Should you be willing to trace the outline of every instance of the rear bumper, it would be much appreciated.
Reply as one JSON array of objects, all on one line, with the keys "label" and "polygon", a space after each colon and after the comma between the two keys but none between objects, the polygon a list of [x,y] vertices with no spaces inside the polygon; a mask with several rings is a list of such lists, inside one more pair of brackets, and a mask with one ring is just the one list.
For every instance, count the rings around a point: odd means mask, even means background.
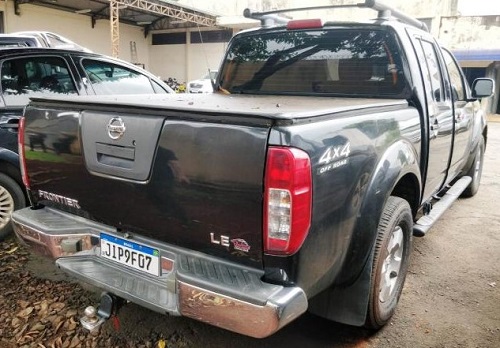
[{"label": "rear bumper", "polygon": [[269,336],[307,310],[307,300],[305,294],[299,287],[286,287],[266,283],[261,280],[264,271],[232,263],[200,253],[168,245],[136,236],[130,236],[131,240],[151,246],[160,251],[162,268],[160,276],[152,276],[100,257],[99,235],[103,232],[122,238],[116,231],[108,226],[98,224],[89,220],[48,208],[37,210],[26,208],[13,213],[14,229],[17,236],[24,244],[40,253],[56,260],[57,266],[75,278],[158,312],[185,316],[242,334],[258,338]]}]

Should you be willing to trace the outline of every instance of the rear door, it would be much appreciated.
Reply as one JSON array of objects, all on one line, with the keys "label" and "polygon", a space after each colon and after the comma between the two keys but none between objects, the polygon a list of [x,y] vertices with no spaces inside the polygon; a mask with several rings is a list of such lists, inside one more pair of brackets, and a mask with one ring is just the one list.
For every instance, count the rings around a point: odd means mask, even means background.
[{"label": "rear door", "polygon": [[446,50],[442,50],[450,81],[454,108],[455,136],[452,159],[450,167],[450,176],[455,177],[463,167],[465,163],[468,159],[469,155],[472,150],[470,147],[472,140],[472,131],[475,111],[474,108],[474,103],[467,100],[468,85],[458,64],[450,52]]},{"label": "rear door", "polygon": [[426,105],[428,112],[429,135],[428,144],[428,165],[423,198],[424,201],[429,198],[443,186],[447,177],[453,141],[454,122],[453,115],[453,107],[448,84],[443,75],[446,71],[443,71],[442,59],[440,55],[440,49],[431,36],[422,32],[410,31],[410,35],[419,63],[425,90],[426,101]]}]

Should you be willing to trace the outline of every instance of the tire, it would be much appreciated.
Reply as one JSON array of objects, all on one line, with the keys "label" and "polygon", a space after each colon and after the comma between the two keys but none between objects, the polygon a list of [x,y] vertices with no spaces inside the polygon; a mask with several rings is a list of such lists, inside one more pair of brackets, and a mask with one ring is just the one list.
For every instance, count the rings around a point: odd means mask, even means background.
[{"label": "tire", "polygon": [[23,190],[15,180],[8,176],[0,172],[0,241],[4,240],[12,232],[11,217],[13,211],[22,208],[26,206],[26,199]]},{"label": "tire", "polygon": [[485,144],[483,136],[481,139],[477,147],[474,155],[474,159],[470,169],[465,175],[472,177],[472,181],[469,185],[463,192],[461,196],[464,197],[471,197],[475,195],[478,191],[480,184],[484,159]]},{"label": "tire", "polygon": [[366,320],[365,327],[372,329],[378,329],[385,325],[392,317],[396,308],[401,294],[408,269],[411,250],[413,221],[411,209],[407,201],[398,197],[391,196],[386,203],[378,226],[378,233],[374,253],[374,257],[372,270],[370,295]]}]

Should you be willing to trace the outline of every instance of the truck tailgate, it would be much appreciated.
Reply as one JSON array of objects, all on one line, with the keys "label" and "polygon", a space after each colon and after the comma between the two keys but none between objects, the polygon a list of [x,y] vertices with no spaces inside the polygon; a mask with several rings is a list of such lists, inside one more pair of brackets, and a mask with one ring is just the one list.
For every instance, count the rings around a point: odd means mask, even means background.
[{"label": "truck tailgate", "polygon": [[254,267],[262,267],[262,192],[267,139],[270,126],[269,120],[253,121],[210,115],[194,117],[185,112],[162,110],[144,110],[140,113],[129,109],[89,107],[76,112],[73,104],[70,111],[62,106],[41,107],[35,103],[27,108],[25,114],[25,154],[32,201],[88,218],[115,228],[117,232],[140,235],[182,247],[221,257]]}]

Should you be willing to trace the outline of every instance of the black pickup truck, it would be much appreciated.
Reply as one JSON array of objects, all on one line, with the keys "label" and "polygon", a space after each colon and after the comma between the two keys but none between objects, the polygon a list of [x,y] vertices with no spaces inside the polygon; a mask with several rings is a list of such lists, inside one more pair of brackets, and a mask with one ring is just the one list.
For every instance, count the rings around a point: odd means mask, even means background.
[{"label": "black pickup truck", "polygon": [[[319,20],[285,20],[274,13],[245,13],[262,21],[262,27],[238,33],[229,44],[214,84],[215,93],[207,95],[116,97],[33,98],[22,119],[19,141],[23,175],[32,206],[13,213],[16,236],[31,247],[55,259],[57,266],[75,278],[105,290],[99,309],[87,308],[81,322],[91,330],[112,314],[125,299],[162,313],[185,316],[253,337],[267,337],[308,310],[334,321],[377,329],[387,323],[396,309],[408,268],[413,235],[423,236],[459,195],[472,196],[478,191],[488,128],[478,99],[492,95],[493,80],[478,78],[470,89],[454,57],[434,40],[422,23],[373,0],[355,6],[375,9],[380,16],[369,22],[323,22]],[[45,153],[29,146],[30,139],[42,136],[54,146]],[[55,146],[62,134],[73,140],[64,146]]]}]

